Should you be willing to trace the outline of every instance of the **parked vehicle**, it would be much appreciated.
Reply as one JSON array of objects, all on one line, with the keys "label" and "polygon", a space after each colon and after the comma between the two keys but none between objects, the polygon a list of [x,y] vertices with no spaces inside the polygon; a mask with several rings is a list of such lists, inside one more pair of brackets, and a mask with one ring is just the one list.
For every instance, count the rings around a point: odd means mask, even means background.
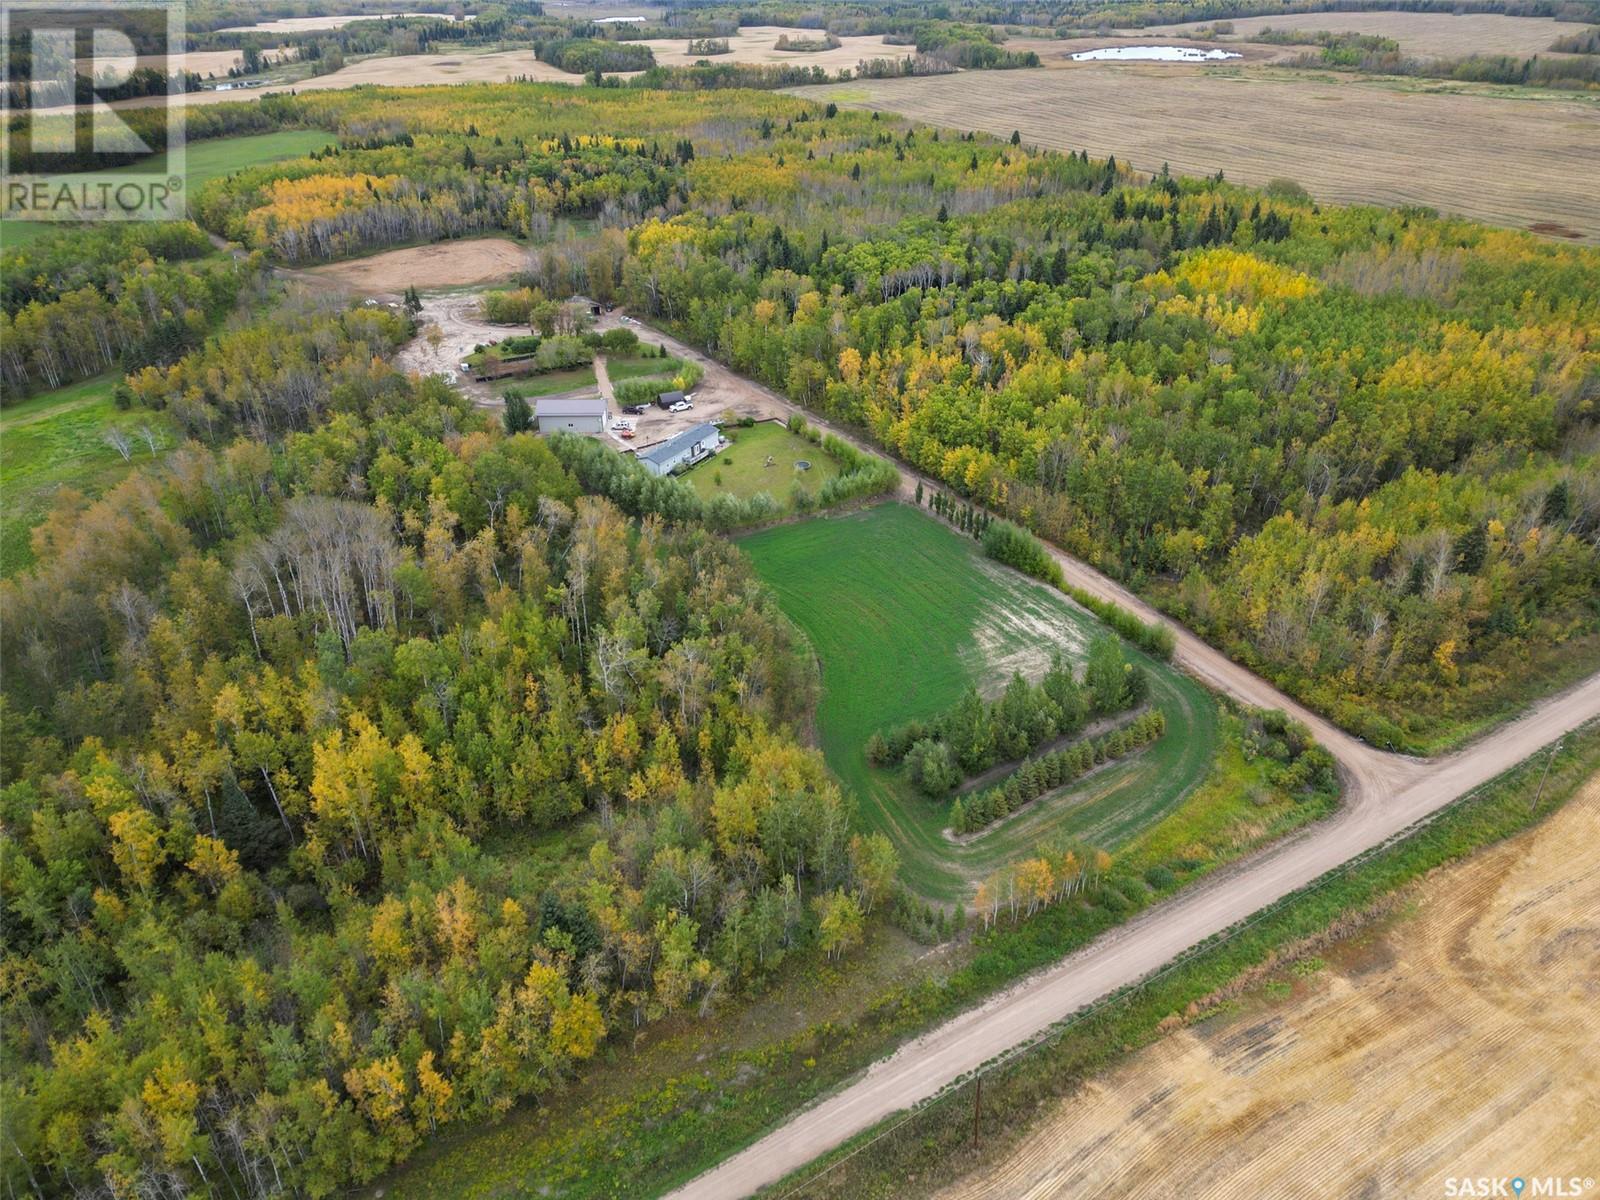
[{"label": "parked vehicle", "polygon": [[676,413],[690,410],[694,406],[685,400],[681,400],[671,404],[668,411]]},{"label": "parked vehicle", "polygon": [[635,416],[642,415],[647,411],[648,406],[643,404],[637,404],[623,407],[622,411],[627,414]]}]

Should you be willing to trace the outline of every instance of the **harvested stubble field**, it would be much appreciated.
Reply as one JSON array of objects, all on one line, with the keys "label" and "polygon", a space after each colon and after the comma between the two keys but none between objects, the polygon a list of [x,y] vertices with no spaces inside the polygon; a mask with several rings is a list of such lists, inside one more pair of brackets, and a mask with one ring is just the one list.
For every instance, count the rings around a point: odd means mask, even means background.
[{"label": "harvested stubble field", "polygon": [[536,59],[532,49],[476,53],[464,50],[448,54],[425,54],[401,56],[376,56],[361,60],[332,73],[248,90],[187,92],[175,97],[147,97],[111,103],[112,108],[145,107],[170,101],[181,104],[237,103],[264,95],[350,88],[365,85],[400,87],[466,83],[501,83],[519,79],[581,85],[585,77],[563,71]]},{"label": "harvested stubble field", "polygon": [[[1008,135],[1016,129],[1029,143],[1064,150],[1084,149],[1153,172],[1165,161],[1177,172],[1202,175],[1224,170],[1229,179],[1259,185],[1280,177],[1296,180],[1320,201],[1425,206],[1499,225],[1600,242],[1600,102],[1572,97],[1504,98],[1330,76],[1155,64],[1095,63],[1050,70],[964,73],[958,76],[893,79],[792,89],[795,94],[899,114],[936,125]],[[1244,120],[1245,114],[1271,114],[1271,120]]]},{"label": "harvested stubble field", "polygon": [[[727,38],[730,53],[710,57],[709,61],[718,63],[780,64],[804,67],[820,67],[830,72],[846,68],[854,69],[860,61],[882,58],[903,58],[916,52],[914,46],[885,44],[882,35],[841,37],[841,46],[822,50],[794,52],[774,48],[779,36],[787,34],[792,42],[814,40],[824,36],[821,30],[775,26],[746,26]],[[653,39],[642,42],[650,47],[658,64],[669,66],[690,64],[708,56],[688,53],[688,39]]]},{"label": "harvested stubble field", "polygon": [[1592,1179],[1600,1162],[1600,872],[1591,850],[1600,836],[1600,776],[1542,826],[1428,878],[1418,887],[1416,916],[1334,948],[1324,968],[1292,972],[1239,1007],[1165,1039],[1055,1106],[1007,1157],[941,1193],[941,1200],[1039,1200],[1071,1196],[1443,1196],[1449,1176],[1546,1175]]},{"label": "harvested stubble field", "polygon": [[357,21],[404,17],[432,17],[444,20],[455,21],[456,17],[449,13],[435,12],[428,13],[407,11],[350,13],[333,16],[311,16],[284,18],[263,21],[254,24],[225,27],[218,32],[283,33],[316,31],[337,29]]},{"label": "harvested stubble field", "polygon": [[[1580,31],[1584,25],[1544,18],[1521,17],[1490,13],[1400,12],[1308,12],[1270,16],[1229,19],[1233,31],[1216,39],[1220,43],[1247,42],[1264,29],[1343,32],[1387,37],[1396,41],[1404,54],[1449,58],[1478,54],[1526,56],[1545,54],[1556,39]],[[1208,20],[1153,27],[1138,31],[1141,40],[1168,36],[1187,37],[1214,24]]]}]

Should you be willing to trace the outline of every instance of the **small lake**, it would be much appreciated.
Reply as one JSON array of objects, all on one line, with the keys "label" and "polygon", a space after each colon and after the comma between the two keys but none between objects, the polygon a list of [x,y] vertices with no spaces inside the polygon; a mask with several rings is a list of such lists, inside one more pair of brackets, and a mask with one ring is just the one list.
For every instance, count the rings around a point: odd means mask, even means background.
[{"label": "small lake", "polygon": [[1075,53],[1070,56],[1073,61],[1146,61],[1169,62],[1210,62],[1243,57],[1239,53],[1216,49],[1202,49],[1190,47],[1149,45],[1108,47]]}]

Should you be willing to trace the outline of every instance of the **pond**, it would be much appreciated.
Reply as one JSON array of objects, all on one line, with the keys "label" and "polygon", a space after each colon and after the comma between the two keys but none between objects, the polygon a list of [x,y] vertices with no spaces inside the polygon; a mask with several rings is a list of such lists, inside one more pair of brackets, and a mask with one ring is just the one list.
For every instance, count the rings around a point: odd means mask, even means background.
[{"label": "pond", "polygon": [[1243,57],[1239,53],[1212,48],[1203,50],[1195,47],[1177,46],[1139,45],[1100,48],[1074,53],[1070,56],[1073,61],[1146,61],[1169,62],[1208,62]]}]

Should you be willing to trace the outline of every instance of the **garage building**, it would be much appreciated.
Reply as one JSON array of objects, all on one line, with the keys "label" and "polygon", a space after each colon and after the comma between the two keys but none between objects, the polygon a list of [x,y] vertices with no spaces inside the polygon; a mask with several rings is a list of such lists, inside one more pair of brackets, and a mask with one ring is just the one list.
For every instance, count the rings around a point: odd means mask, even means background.
[{"label": "garage building", "polygon": [[637,459],[655,475],[666,475],[681,467],[690,466],[714,454],[722,443],[721,433],[715,425],[707,423],[698,425],[638,454]]},{"label": "garage building", "polygon": [[535,412],[539,433],[550,433],[558,430],[597,434],[605,431],[608,416],[606,402],[602,396],[597,395],[573,398],[541,398],[536,401]]}]

